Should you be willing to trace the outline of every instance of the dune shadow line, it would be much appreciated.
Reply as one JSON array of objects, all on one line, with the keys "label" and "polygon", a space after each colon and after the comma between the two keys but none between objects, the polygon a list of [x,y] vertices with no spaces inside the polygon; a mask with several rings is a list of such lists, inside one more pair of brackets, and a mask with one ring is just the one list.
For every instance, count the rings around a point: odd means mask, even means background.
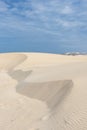
[{"label": "dune shadow line", "polygon": [[20,94],[21,94],[30,98],[32,98],[36,99],[41,100],[47,103],[47,104],[51,109],[55,109],[62,101],[67,95],[70,91],[73,85],[73,84],[72,80],[61,80],[59,81],[54,81],[39,83],[30,83],[22,82],[16,86],[16,91]]},{"label": "dune shadow line", "polygon": [[32,72],[32,70],[27,71],[19,70],[14,70],[7,73],[11,76],[11,77],[19,82],[25,80]]}]

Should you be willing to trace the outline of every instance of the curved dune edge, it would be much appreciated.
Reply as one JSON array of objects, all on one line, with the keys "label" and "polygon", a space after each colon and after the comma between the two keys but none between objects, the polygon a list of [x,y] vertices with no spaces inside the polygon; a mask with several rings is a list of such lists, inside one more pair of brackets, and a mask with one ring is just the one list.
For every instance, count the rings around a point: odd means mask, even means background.
[{"label": "curved dune edge", "polygon": [[87,130],[87,90],[87,56],[68,56],[51,54],[33,53],[11,53],[7,54],[0,54],[0,109],[0,129],[3,130],[57,130]]},{"label": "curved dune edge", "polygon": [[27,57],[25,54],[15,53],[10,53],[12,54],[8,53],[6,54],[0,54],[0,62],[1,60],[0,65],[0,70],[4,70],[9,71],[13,70],[14,68],[28,58]]}]

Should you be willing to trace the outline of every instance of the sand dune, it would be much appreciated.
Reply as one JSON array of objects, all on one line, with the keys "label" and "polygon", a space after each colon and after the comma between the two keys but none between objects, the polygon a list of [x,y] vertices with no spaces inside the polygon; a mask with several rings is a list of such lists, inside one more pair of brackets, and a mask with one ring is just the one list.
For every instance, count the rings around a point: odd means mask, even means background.
[{"label": "sand dune", "polygon": [[87,130],[87,75],[87,55],[81,56],[82,55],[76,56],[57,55],[53,54],[33,53],[10,53],[8,54],[0,54],[0,130]]}]

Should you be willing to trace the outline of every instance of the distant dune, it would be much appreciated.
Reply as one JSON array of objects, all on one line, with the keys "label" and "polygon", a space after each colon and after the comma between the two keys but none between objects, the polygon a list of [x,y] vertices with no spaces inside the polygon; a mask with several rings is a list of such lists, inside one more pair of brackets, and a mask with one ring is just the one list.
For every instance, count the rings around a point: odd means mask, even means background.
[{"label": "distant dune", "polygon": [[61,55],[42,53],[5,53],[1,54],[0,55],[0,130],[87,130],[87,55],[74,55],[76,56],[70,55]]}]

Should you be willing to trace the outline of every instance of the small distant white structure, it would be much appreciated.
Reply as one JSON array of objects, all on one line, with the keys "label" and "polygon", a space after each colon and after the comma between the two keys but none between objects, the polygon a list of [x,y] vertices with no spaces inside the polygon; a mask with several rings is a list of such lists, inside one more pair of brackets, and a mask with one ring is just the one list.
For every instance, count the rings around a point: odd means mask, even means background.
[{"label": "small distant white structure", "polygon": [[64,54],[67,55],[71,55],[75,56],[76,55],[80,55],[82,53],[78,52],[68,52]]}]

